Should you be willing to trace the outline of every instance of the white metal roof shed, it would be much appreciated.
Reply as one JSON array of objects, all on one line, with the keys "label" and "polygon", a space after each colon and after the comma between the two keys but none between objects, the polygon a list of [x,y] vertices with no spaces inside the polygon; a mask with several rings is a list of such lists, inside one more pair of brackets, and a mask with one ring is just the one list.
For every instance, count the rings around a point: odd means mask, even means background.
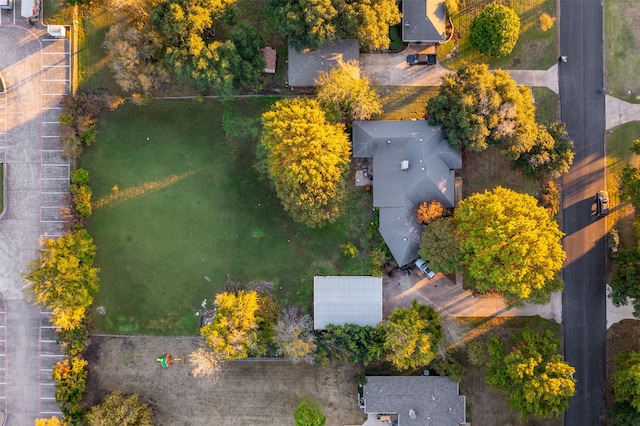
[{"label": "white metal roof shed", "polygon": [[339,325],[352,324],[363,326],[375,326],[382,321],[382,278],[369,276],[314,276],[314,329],[322,330],[329,324]]}]

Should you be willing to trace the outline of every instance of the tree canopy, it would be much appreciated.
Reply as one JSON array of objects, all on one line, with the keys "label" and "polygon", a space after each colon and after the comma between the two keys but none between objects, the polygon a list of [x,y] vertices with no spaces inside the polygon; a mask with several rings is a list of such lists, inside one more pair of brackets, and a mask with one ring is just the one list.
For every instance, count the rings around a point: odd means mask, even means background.
[{"label": "tree canopy", "polygon": [[514,161],[514,165],[519,168],[526,174],[535,178],[558,178],[563,174],[568,172],[574,157],[574,146],[573,142],[569,137],[564,123],[556,122],[547,127],[539,124],[538,134],[535,143],[529,151],[522,152],[518,158]]},{"label": "tree canopy", "polygon": [[513,49],[519,37],[520,27],[520,19],[514,10],[506,6],[496,3],[491,3],[484,8],[473,20],[470,27],[470,32],[469,39],[472,46],[482,53],[495,57],[501,57],[509,54]]},{"label": "tree canopy", "polygon": [[576,381],[573,377],[575,369],[564,361],[563,357],[557,353],[560,347],[560,341],[554,337],[550,331],[546,330],[541,334],[525,328],[522,332],[514,335],[510,351],[506,356],[501,340],[494,336],[489,342],[488,347],[490,358],[487,368],[486,381],[490,386],[507,394],[510,407],[514,410],[520,412],[523,420],[532,415],[541,418],[558,417],[569,408],[569,398],[575,394],[575,385]]},{"label": "tree canopy", "polygon": [[290,358],[293,363],[298,363],[302,361],[313,364],[313,354],[316,348],[316,339],[312,332],[313,328],[313,319],[308,315],[302,315],[296,307],[286,307],[282,312],[275,327],[275,338],[274,340],[278,347],[278,353],[283,356]]},{"label": "tree canopy", "polygon": [[385,333],[383,347],[388,353],[387,359],[399,370],[405,370],[425,366],[437,357],[438,346],[444,338],[441,326],[441,318],[432,307],[418,304],[414,299],[410,308],[395,308],[383,326]]},{"label": "tree canopy", "polygon": [[628,403],[636,410],[636,415],[640,415],[640,350],[633,350],[620,353],[616,359],[619,368],[613,374],[614,383],[613,384],[615,402],[622,403]]},{"label": "tree canopy", "polygon": [[429,266],[432,271],[437,272],[455,273],[462,268],[462,255],[460,245],[460,237],[457,235],[453,217],[444,217],[436,220],[425,227],[421,237],[419,252],[420,257],[424,259],[429,259]]},{"label": "tree canopy", "polygon": [[259,308],[258,295],[255,291],[240,291],[236,293],[225,292],[217,295],[214,302],[215,314],[211,323],[201,327],[201,334],[204,338],[206,344],[214,353],[218,360],[232,360],[248,357],[248,352],[254,345],[256,340],[258,327],[256,315]]},{"label": "tree canopy", "polygon": [[341,213],[341,208],[345,194],[345,184],[344,175],[348,166],[350,151],[350,143],[342,125],[328,122],[318,100],[306,98],[297,98],[278,101],[262,116],[263,130],[261,142],[265,152],[264,161],[269,176],[275,186],[276,192],[284,207],[294,220],[312,227],[318,227],[334,221]]},{"label": "tree canopy", "polygon": [[373,50],[385,49],[389,47],[389,27],[398,24],[401,20],[401,15],[395,0],[352,0],[348,1],[336,0],[269,0],[268,11],[275,18],[277,31],[284,37],[290,38],[298,48],[310,48],[315,49],[325,42],[340,39],[357,38],[363,48]]},{"label": "tree canopy", "polygon": [[88,426],[109,426],[113,425],[128,426],[153,426],[153,414],[151,409],[146,403],[139,401],[138,395],[134,394],[127,397],[123,395],[118,391],[114,391],[106,396],[100,404],[93,407],[87,415]]},{"label": "tree canopy", "polygon": [[361,76],[358,64],[354,61],[341,62],[329,72],[321,71],[316,79],[317,91],[317,98],[324,109],[336,115],[341,121],[348,122],[355,120],[368,120],[373,114],[382,114],[382,104],[380,98],[370,84],[368,78]]},{"label": "tree canopy", "polygon": [[528,194],[521,194],[498,186],[495,190],[475,194],[461,201],[454,214],[454,220],[457,232],[461,239],[461,247],[465,278],[468,284],[474,287],[478,292],[501,291],[508,305],[518,305],[525,301],[536,303],[548,303],[550,292],[562,290],[563,286],[558,274],[566,257],[561,245],[562,232],[543,207],[538,206],[536,199]]},{"label": "tree canopy", "polygon": [[535,144],[538,133],[538,126],[535,120],[535,108],[529,88],[519,85],[504,71],[498,70],[491,72],[486,64],[475,64],[460,69],[454,74],[449,74],[445,76],[436,96],[430,99],[427,104],[429,123],[433,125],[442,124],[444,132],[450,144],[457,146],[463,145],[470,151],[479,152],[492,145],[501,147],[504,154],[513,159],[517,159],[522,153],[530,151]]},{"label": "tree canopy", "polygon": [[633,315],[637,318],[640,318],[640,254],[637,249],[623,249],[613,254],[614,270],[610,280],[611,291],[609,296],[615,306],[619,306],[626,305],[630,298],[634,309]]},{"label": "tree canopy", "polygon": [[86,230],[82,229],[72,233],[67,234],[55,240],[51,239],[43,242],[43,248],[38,250],[39,258],[30,263],[25,279],[29,283],[25,287],[25,293],[37,304],[42,304],[52,311],[51,323],[64,329],[73,329],[80,326],[86,315],[86,312],[99,288],[98,281],[98,269],[93,266],[96,248],[91,237]]}]

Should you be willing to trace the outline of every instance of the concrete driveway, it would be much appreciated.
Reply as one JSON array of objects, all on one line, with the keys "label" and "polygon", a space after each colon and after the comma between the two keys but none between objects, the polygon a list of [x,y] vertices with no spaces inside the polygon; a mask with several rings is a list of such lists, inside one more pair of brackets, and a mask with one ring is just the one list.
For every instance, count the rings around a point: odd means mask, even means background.
[{"label": "concrete driveway", "polygon": [[430,280],[415,270],[408,274],[396,270],[393,275],[383,277],[383,314],[385,318],[392,310],[398,307],[409,307],[414,299],[420,303],[434,307],[440,314],[448,316],[475,317],[506,316],[530,316],[539,315],[545,318],[561,323],[562,315],[561,293],[553,293],[549,304],[543,305],[527,304],[521,308],[508,309],[502,297],[475,296],[470,291],[463,289],[461,273],[457,276],[457,283],[452,282],[448,277],[440,273]]}]

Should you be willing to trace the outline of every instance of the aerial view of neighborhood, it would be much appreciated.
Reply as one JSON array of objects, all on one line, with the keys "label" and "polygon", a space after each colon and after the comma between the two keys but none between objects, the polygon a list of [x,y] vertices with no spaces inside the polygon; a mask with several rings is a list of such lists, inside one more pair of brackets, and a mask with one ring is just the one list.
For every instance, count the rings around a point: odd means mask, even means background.
[{"label": "aerial view of neighborhood", "polygon": [[640,214],[640,28],[640,2],[625,0],[0,0],[0,426],[640,426]]}]

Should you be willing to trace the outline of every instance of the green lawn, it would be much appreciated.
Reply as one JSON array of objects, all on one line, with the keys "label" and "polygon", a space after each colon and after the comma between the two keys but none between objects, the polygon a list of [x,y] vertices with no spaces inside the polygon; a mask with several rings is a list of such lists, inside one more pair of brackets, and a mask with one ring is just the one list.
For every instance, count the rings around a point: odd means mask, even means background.
[{"label": "green lawn", "polygon": [[[98,139],[82,158],[82,166],[90,170],[94,209],[88,228],[98,248],[96,263],[100,270],[101,289],[94,302],[94,308],[105,306],[106,315],[93,313],[94,327],[101,332],[144,334],[197,334],[198,319],[194,314],[205,297],[209,301],[222,289],[228,274],[241,283],[264,280],[276,282],[274,294],[282,304],[298,304],[308,311],[312,298],[312,278],[314,274],[368,274],[370,267],[365,229],[372,221],[370,193],[354,189],[349,195],[346,214],[334,225],[315,231],[292,223],[267,183],[261,180],[255,168],[256,137],[247,132],[236,140],[225,138],[221,117],[225,109],[235,111],[238,127],[258,125],[247,118],[256,117],[275,100],[263,98],[230,103],[183,101],[156,101],[142,108],[126,105],[101,117]],[[354,260],[341,256],[339,246],[351,240],[360,251]]]},{"label": "green lawn", "polygon": [[640,138],[640,122],[630,122],[614,128],[613,131],[606,136],[607,189],[610,197],[610,212],[607,217],[607,230],[617,227],[622,245],[627,248],[636,247],[635,232],[633,226],[634,210],[630,203],[621,204],[618,191],[622,170],[626,164],[630,163],[635,167],[640,166],[640,158],[632,153],[630,149],[633,145],[633,141]]},{"label": "green lawn", "polygon": [[[524,422],[520,421],[518,413],[511,411],[505,394],[491,389],[485,380],[486,367],[471,366],[467,359],[466,346],[454,354],[458,360],[468,367],[467,373],[460,383],[460,394],[467,397],[467,421],[479,425],[518,425],[559,426],[563,424],[562,419],[538,419],[533,417]],[[555,322],[536,317],[489,317],[485,318],[471,317],[455,318],[451,320],[457,322],[461,328],[469,331],[463,335],[463,344],[465,345],[473,341],[480,341],[486,344],[492,336],[496,336],[504,342],[510,342],[514,334],[521,332],[523,328],[527,327],[540,333],[546,330],[552,331],[556,338],[562,341],[563,336],[561,326]]]},{"label": "green lawn", "polygon": [[[466,6],[459,14],[452,17],[453,24],[455,29],[453,40],[438,47],[438,60],[444,66],[453,70],[470,63],[488,63],[491,68],[512,69],[549,69],[557,60],[557,22],[552,29],[545,32],[541,31],[538,26],[538,19],[542,13],[546,13],[553,17],[556,17],[556,0],[515,0],[505,3],[516,11],[521,21],[520,37],[511,54],[501,58],[494,58],[483,55],[472,48],[468,40],[469,28],[473,19],[482,9],[485,5],[494,2],[486,0],[466,0]],[[455,56],[447,57],[454,47],[456,48]]]},{"label": "green lawn", "polygon": [[605,83],[608,93],[627,101],[636,103],[640,102],[640,75],[638,71],[640,67],[640,57],[638,50],[640,43],[640,29],[638,25],[638,3],[634,0],[607,0],[604,4],[604,27],[605,43],[604,47],[605,61]]}]

